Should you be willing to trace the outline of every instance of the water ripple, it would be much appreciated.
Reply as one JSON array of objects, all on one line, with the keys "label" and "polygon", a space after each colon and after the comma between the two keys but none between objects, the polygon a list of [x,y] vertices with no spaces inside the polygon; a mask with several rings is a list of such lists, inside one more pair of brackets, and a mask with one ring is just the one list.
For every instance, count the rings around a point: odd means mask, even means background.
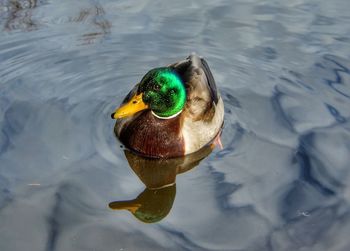
[{"label": "water ripple", "polygon": [[[215,1],[194,1],[106,0],[92,1],[0,0],[0,220],[0,250],[220,250],[332,250],[341,251],[349,249],[350,213],[350,175],[349,171],[350,119],[349,3],[345,0],[323,1]],[[118,141],[113,134],[114,121],[110,119],[110,113],[117,107],[128,92],[149,69],[171,63],[184,58],[192,51],[204,56],[210,65],[225,104],[225,125],[222,135],[223,149],[216,149],[195,168],[176,177],[176,199],[167,217],[155,224],[141,224],[127,213],[116,214],[108,209],[108,203],[116,199],[131,198],[143,190],[143,185],[130,168]]]}]

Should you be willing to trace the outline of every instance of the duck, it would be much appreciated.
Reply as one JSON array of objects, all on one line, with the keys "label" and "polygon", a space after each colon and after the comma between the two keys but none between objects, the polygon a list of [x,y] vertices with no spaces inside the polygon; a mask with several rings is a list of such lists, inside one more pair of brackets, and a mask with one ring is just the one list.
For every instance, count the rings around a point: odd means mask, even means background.
[{"label": "duck", "polygon": [[208,64],[204,58],[193,53],[184,59],[166,66],[156,68],[149,70],[127,95],[121,104],[110,116],[115,120],[114,132],[116,136],[126,148],[145,157],[158,158],[171,158],[184,156],[198,151],[207,145],[215,144],[221,145],[220,137],[224,122],[224,104]]}]

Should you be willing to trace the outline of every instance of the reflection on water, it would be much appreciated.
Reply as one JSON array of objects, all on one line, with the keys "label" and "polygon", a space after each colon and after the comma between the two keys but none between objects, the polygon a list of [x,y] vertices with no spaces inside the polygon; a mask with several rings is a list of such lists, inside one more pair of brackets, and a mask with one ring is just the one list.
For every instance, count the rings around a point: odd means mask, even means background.
[{"label": "reflection on water", "polygon": [[[17,30],[17,29],[25,31],[29,31],[35,29],[37,25],[36,23],[32,18],[32,9],[37,8],[38,0],[5,0],[0,2],[0,17],[5,16],[7,20],[4,25],[4,29],[8,31]],[[43,4],[40,1],[39,4]]]},{"label": "reflection on water", "polygon": [[157,189],[153,189],[145,188],[145,190],[139,194],[137,198],[133,200],[125,201],[117,201],[109,203],[109,207],[114,210],[127,210],[131,212],[134,216],[142,222],[147,223],[154,223],[159,221],[163,219],[170,211],[172,207],[175,198],[176,192],[176,185],[172,183],[172,185],[165,187]]},{"label": "reflection on water", "polygon": [[85,42],[82,44],[90,44],[94,42],[99,38],[103,38],[107,36],[106,35],[110,33],[111,24],[108,20],[104,19],[105,11],[101,5],[95,5],[94,7],[87,9],[85,9],[81,10],[78,17],[72,19],[72,21],[77,22],[86,22],[87,19],[91,16],[93,25],[96,30],[94,32],[90,32],[82,35],[82,40]]},{"label": "reflection on water", "polygon": [[[334,251],[350,251],[349,233],[350,229],[350,53],[349,48],[350,6],[348,0],[321,1],[317,0],[280,1],[198,0],[183,1],[152,0],[104,0],[58,1],[0,0],[0,251],[35,250],[55,251],[108,250],[147,250]],[[113,134],[114,121],[110,120],[110,113],[130,89],[149,69],[180,60],[193,51],[207,59],[225,103],[225,126],[222,136],[224,150],[216,149],[207,157],[186,167],[184,159],[172,165],[152,163],[146,170],[147,162],[121,150]],[[138,218],[158,221],[153,224],[143,224],[128,210],[113,211],[107,205],[113,201],[133,204],[131,211],[141,210]],[[166,186],[174,183],[176,174],[198,164],[197,168],[176,177],[176,185]]]},{"label": "reflection on water", "polygon": [[146,187],[144,191],[140,193],[136,199],[127,201],[116,201],[109,204],[109,208],[116,210],[128,210],[139,220],[146,223],[153,223],[162,220],[171,210],[176,194],[176,187],[175,183],[176,179],[176,175],[189,171],[200,163],[200,161],[210,154],[213,148],[212,146],[207,146],[197,152],[180,158],[160,159],[144,158],[129,151],[125,151],[125,155],[131,168]]}]

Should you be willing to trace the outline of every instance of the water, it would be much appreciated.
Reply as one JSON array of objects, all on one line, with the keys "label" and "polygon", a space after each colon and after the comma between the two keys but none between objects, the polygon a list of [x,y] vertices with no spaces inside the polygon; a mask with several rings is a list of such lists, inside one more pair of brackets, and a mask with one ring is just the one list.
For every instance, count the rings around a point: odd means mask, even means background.
[{"label": "water", "polygon": [[[0,0],[0,250],[272,250],[286,250],[343,251],[350,250],[349,234],[350,230],[350,58],[350,6],[347,0],[323,1],[310,0],[286,1],[198,1],[153,1],[149,0],[107,1],[90,1]],[[184,58],[193,50],[208,60],[225,102],[226,114],[223,135],[224,150],[216,149],[195,167],[191,166],[176,178],[176,186],[167,186],[162,190],[149,190],[131,168],[113,133],[114,124],[109,115],[135,83],[151,68],[168,64]],[[145,224],[127,210],[113,211],[108,207],[111,202],[130,201],[137,198],[148,205],[146,211],[159,217],[151,224]],[[174,181],[177,170],[167,174],[170,183]]]}]

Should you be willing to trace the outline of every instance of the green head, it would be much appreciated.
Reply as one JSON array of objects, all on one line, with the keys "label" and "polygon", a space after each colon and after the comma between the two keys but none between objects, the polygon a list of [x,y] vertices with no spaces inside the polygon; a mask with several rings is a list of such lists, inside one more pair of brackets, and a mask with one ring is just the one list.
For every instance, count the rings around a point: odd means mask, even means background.
[{"label": "green head", "polygon": [[120,107],[112,114],[112,118],[117,119],[127,117],[146,109],[151,109],[154,115],[160,118],[170,118],[175,116],[181,112],[185,105],[186,99],[186,92],[185,87],[180,78],[176,73],[169,68],[163,67],[165,68],[158,68],[151,70],[144,76],[139,85],[136,95],[131,98],[128,102]]},{"label": "green head", "polygon": [[186,100],[186,91],[184,85],[179,77],[175,72],[168,68],[157,68],[149,71],[143,78],[139,86],[138,92],[143,93],[142,98],[143,102],[151,109],[156,116],[163,118],[167,118],[175,115],[181,112],[185,104]]}]

